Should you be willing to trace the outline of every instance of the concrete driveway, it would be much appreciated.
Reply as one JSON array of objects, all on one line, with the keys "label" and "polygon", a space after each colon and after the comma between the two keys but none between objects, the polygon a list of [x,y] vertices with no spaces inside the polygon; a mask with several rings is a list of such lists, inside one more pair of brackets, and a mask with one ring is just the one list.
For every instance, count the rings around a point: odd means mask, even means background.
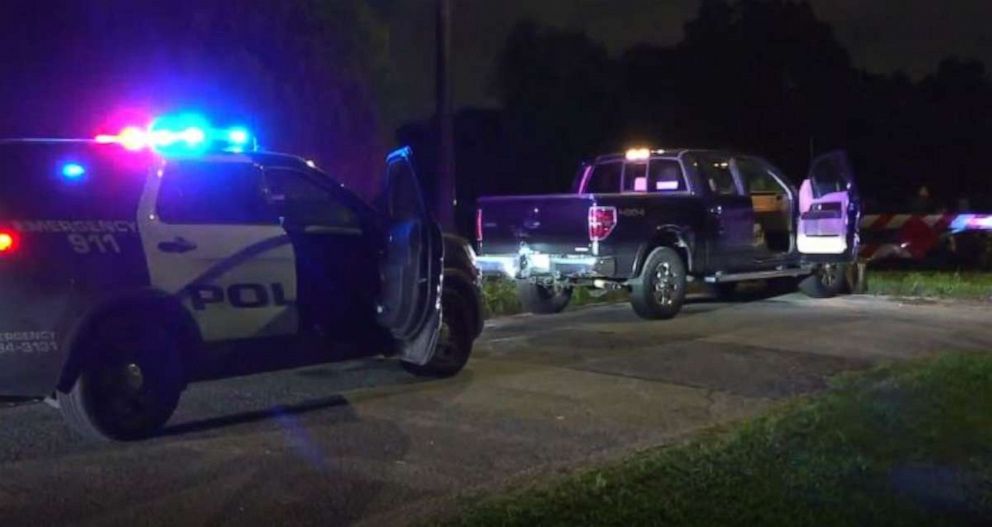
[{"label": "concrete driveway", "polygon": [[405,524],[450,504],[454,495],[502,486],[642,448],[676,441],[702,428],[754,415],[780,399],[821,389],[830,375],[882,362],[953,350],[992,350],[992,315],[987,306],[937,303],[910,303],[867,297],[815,300],[791,295],[742,303],[694,302],[673,321],[647,322],[637,319],[626,305],[587,308],[551,317],[516,316],[490,322],[465,373],[442,382],[414,380],[391,361],[379,360],[309,368],[192,385],[164,437],[132,445],[83,443],[64,429],[57,412],[41,404],[0,406],[0,525],[181,525],[188,526]]}]

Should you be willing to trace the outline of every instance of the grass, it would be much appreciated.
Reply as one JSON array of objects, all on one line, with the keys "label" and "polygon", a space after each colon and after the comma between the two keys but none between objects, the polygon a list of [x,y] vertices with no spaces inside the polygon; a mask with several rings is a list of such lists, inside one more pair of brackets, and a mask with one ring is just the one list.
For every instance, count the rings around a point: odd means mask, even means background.
[{"label": "grass", "polygon": [[[486,306],[489,316],[508,316],[524,312],[517,296],[515,283],[510,280],[495,278],[487,278],[484,282],[484,293]],[[627,302],[627,292],[620,291],[608,292],[599,296],[594,296],[587,287],[575,288],[568,309],[594,304],[618,302]]]},{"label": "grass", "polygon": [[868,269],[868,293],[873,294],[900,296],[912,296],[992,301],[992,272],[941,272],[937,271],[921,272],[895,271],[875,271]]},{"label": "grass", "polygon": [[[925,297],[970,300],[992,301],[992,272],[910,271],[876,270],[868,269],[868,293],[878,295]],[[523,311],[517,296],[515,285],[513,281],[502,279],[486,279],[484,286],[485,300],[489,316],[502,316],[518,314]],[[598,296],[593,296],[588,288],[578,288],[573,293],[573,298],[569,305],[570,309],[587,305],[628,301],[628,293],[621,291],[611,292]]]},{"label": "grass", "polygon": [[950,354],[938,358],[884,367],[835,379],[830,390],[821,395],[793,401],[762,417],[719,432],[711,432],[687,444],[645,451],[614,465],[588,470],[559,480],[472,501],[439,526],[553,526],[712,525],[821,526],[844,525],[992,525],[992,354]]}]

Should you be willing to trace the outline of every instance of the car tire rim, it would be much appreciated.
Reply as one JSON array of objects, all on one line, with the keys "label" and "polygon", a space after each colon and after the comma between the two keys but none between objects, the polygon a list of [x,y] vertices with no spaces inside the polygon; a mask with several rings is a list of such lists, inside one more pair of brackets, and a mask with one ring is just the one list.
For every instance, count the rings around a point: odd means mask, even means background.
[{"label": "car tire rim", "polygon": [[163,328],[141,324],[127,324],[123,326],[108,326],[99,334],[97,347],[103,351],[96,354],[96,366],[89,375],[89,399],[97,426],[113,436],[120,438],[141,437],[151,426],[157,426],[162,414],[170,405],[174,371],[169,359],[172,349],[167,345],[168,337]]},{"label": "car tire rim", "polygon": [[465,340],[463,335],[467,334],[467,329],[461,318],[456,315],[451,313],[449,308],[449,314],[442,317],[442,323],[439,333],[437,347],[435,355],[440,362],[449,363],[454,363],[460,360],[465,353],[462,344]]},{"label": "car tire rim", "polygon": [[836,268],[832,265],[825,265],[821,268],[820,275],[820,279],[822,284],[828,288],[833,286],[837,279],[836,274]]},{"label": "car tire rim", "polygon": [[442,324],[439,333],[437,347],[437,356],[443,360],[448,360],[453,354],[455,350],[451,349],[454,347],[451,331],[451,327],[448,321],[448,317],[443,317]]},{"label": "car tire rim", "polygon": [[102,402],[106,418],[116,422],[129,424],[142,422],[148,414],[156,405],[156,399],[153,386],[149,382],[142,367],[136,362],[125,361],[99,369],[97,376],[97,396]]},{"label": "car tire rim", "polygon": [[676,283],[675,276],[670,263],[666,262],[661,262],[655,269],[653,280],[653,297],[658,304],[666,306],[672,305],[679,285]]}]

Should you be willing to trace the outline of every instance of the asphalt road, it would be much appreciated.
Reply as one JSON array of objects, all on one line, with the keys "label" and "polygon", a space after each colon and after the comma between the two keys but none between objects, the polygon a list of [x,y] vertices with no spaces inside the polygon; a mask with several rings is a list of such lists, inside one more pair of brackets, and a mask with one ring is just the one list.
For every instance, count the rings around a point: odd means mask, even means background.
[{"label": "asphalt road", "polygon": [[190,526],[404,524],[451,504],[453,496],[506,485],[646,447],[676,441],[701,428],[756,414],[780,399],[824,388],[826,378],[838,372],[946,350],[992,350],[992,316],[987,306],[900,302],[864,297],[816,300],[792,295],[743,303],[695,302],[675,321],[647,322],[635,318],[626,305],[587,308],[552,317],[517,316],[490,322],[465,373],[444,381],[412,380],[392,361],[378,360],[310,368],[197,384],[188,390],[164,437],[133,444],[96,444],[79,441],[63,427],[57,412],[42,404],[0,405],[0,526],[85,525],[179,525]]}]

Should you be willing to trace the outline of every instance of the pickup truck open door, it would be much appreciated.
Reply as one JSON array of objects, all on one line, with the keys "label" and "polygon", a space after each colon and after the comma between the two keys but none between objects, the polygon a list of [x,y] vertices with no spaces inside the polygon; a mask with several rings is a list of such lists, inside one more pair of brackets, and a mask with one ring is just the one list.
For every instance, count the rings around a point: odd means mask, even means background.
[{"label": "pickup truck open door", "polygon": [[816,158],[812,161],[808,177],[802,184],[799,191],[799,210],[797,224],[797,247],[799,252],[806,255],[847,255],[853,258],[856,254],[858,241],[858,225],[861,213],[859,196],[847,154],[843,151],[834,151]]},{"label": "pickup truck open door", "polygon": [[377,320],[402,344],[400,359],[418,365],[425,365],[433,356],[437,347],[442,317],[440,297],[443,268],[443,239],[441,231],[426,207],[413,167],[410,149],[404,148],[390,154],[387,158],[385,189],[378,202],[379,211],[384,217],[384,255],[379,266],[382,281]]}]

